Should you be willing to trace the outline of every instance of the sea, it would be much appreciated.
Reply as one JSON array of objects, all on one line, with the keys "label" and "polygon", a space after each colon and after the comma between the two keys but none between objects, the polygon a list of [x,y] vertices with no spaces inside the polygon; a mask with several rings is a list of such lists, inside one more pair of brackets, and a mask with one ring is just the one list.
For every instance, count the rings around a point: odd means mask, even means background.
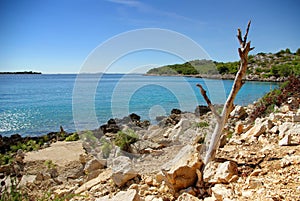
[{"label": "sea", "polygon": [[[169,115],[172,109],[175,108],[189,112],[193,112],[197,105],[206,105],[196,85],[199,83],[204,87],[213,104],[223,104],[226,100],[233,84],[233,80],[225,80],[205,79],[189,77],[163,76],[147,76],[140,74],[29,74],[2,74],[0,77],[0,133],[3,137],[18,133],[22,136],[37,136],[46,134],[52,132],[59,131],[61,125],[66,132],[74,132],[79,130],[94,129],[105,123],[111,118],[122,118],[132,113],[136,113],[144,120],[148,120],[155,124],[157,116],[162,116]],[[235,104],[243,105],[247,105],[256,101],[266,93],[273,89],[278,87],[278,83],[266,82],[258,82],[253,81],[245,83],[235,99]]]}]

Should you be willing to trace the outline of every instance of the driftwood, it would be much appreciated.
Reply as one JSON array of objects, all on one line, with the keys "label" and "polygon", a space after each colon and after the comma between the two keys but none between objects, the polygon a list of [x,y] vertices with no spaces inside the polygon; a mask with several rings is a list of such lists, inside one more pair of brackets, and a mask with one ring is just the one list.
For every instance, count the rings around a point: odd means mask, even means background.
[{"label": "driftwood", "polygon": [[237,73],[230,93],[223,108],[221,115],[218,114],[215,108],[208,97],[207,98],[206,92],[200,84],[197,84],[197,87],[199,87],[201,93],[212,112],[216,118],[217,122],[216,126],[212,135],[210,143],[204,159],[204,165],[211,161],[215,159],[216,150],[217,150],[219,146],[219,142],[225,125],[228,119],[229,115],[233,108],[233,103],[236,96],[243,84],[243,78],[246,73],[248,62],[248,53],[255,48],[250,46],[250,42],[251,41],[247,42],[247,38],[251,22],[249,21],[244,37],[242,37],[242,33],[239,28],[238,31],[237,37],[240,44],[240,48],[238,50],[239,56],[241,60],[239,69]]}]

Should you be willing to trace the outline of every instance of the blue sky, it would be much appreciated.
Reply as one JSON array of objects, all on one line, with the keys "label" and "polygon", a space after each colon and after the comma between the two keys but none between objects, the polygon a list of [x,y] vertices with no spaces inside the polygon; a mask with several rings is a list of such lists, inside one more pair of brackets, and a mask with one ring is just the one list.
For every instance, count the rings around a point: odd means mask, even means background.
[{"label": "blue sky", "polygon": [[[44,73],[74,73],[79,72],[83,63],[89,54],[100,44],[121,33],[137,29],[150,28],[158,28],[171,30],[187,36],[199,44],[214,61],[234,61],[239,59],[237,53],[238,43],[236,39],[236,31],[239,26],[243,31],[249,19],[253,20],[249,36],[255,49],[252,53],[265,52],[276,52],[281,49],[290,48],[294,53],[300,46],[300,11],[300,2],[296,0],[256,0],[250,1],[226,0],[191,0],[187,1],[161,0],[142,1],[134,0],[9,0],[0,0],[0,71],[10,71],[29,70],[40,71]],[[161,65],[180,62],[179,58],[166,54],[159,54],[149,51],[130,56],[116,63],[110,72],[127,72],[138,66],[150,64]]]}]

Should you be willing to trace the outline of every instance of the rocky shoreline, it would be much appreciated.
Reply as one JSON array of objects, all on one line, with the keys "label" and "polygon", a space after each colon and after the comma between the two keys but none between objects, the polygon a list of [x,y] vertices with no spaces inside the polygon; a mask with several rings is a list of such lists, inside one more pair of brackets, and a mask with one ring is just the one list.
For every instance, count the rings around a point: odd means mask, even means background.
[{"label": "rocky shoreline", "polygon": [[[142,121],[138,115],[132,114],[122,119],[111,119],[106,124],[95,130],[78,133],[81,139],[77,141],[66,142],[57,137],[64,133],[63,129],[59,132],[53,134],[49,145],[38,150],[29,152],[17,151],[11,164],[0,166],[1,186],[1,194],[4,195],[6,187],[13,184],[10,178],[16,178],[17,184],[26,200],[35,200],[43,197],[47,200],[88,200],[107,201],[111,200],[146,201],[156,201],[241,200],[298,200],[300,193],[300,101],[299,97],[291,97],[285,103],[266,116],[256,118],[254,123],[249,116],[255,107],[251,105],[246,107],[238,106],[231,112],[231,117],[225,129],[217,155],[217,159],[203,167],[202,157],[209,142],[205,137],[211,133],[215,124],[213,116],[206,106],[200,106],[196,108],[195,113],[184,113],[177,109],[173,109],[170,116],[158,118],[158,125],[152,125],[147,121]],[[121,149],[119,142],[122,136],[131,136],[125,139],[128,144]],[[21,137],[13,136],[11,142]],[[65,133],[64,137],[68,137],[74,135]]]},{"label": "rocky shoreline", "polygon": [[[145,76],[176,76],[185,77],[204,78],[209,79],[228,80],[233,80],[235,79],[235,75],[231,74],[205,74],[189,75],[185,75],[179,74],[175,75],[165,74],[157,75],[159,74],[145,74]],[[254,75],[250,74],[244,78],[245,81],[250,81],[269,82],[284,82],[288,80],[288,77],[277,77],[277,78],[274,76],[263,78],[258,75]]]}]

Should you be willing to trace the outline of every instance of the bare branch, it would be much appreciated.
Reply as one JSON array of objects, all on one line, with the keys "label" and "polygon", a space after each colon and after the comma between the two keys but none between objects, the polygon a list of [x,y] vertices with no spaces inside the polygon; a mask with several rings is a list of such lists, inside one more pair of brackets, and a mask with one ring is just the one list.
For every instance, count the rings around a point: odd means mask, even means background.
[{"label": "bare branch", "polygon": [[[251,41],[247,42],[248,33],[250,28],[251,21],[249,21],[248,24],[246,31],[246,33],[243,38],[242,36],[242,32],[239,28],[238,31],[237,37],[240,44],[240,48],[238,48],[238,52],[241,60],[239,69],[235,77],[235,79],[230,93],[224,105],[223,110],[221,116],[218,115],[218,121],[214,131],[211,137],[209,148],[207,152],[204,160],[204,164],[207,164],[209,161],[214,160],[216,152],[219,146],[219,142],[222,135],[223,129],[229,117],[230,112],[232,111],[233,107],[234,100],[238,92],[242,86],[244,82],[243,81],[243,77],[245,76],[247,68],[248,53],[255,48],[251,47]],[[208,98],[205,98],[206,94],[201,85],[196,85],[200,88],[202,96],[204,97],[210,107],[211,103]],[[215,115],[216,112],[212,110]]]},{"label": "bare branch", "polygon": [[244,40],[243,41],[245,46],[245,42],[246,43],[249,30],[251,23],[251,19],[248,23],[246,31],[246,34],[244,36]]},{"label": "bare branch", "polygon": [[218,123],[220,121],[221,117],[217,112],[215,108],[212,104],[206,93],[206,92],[202,86],[203,85],[198,84],[195,86],[199,87],[201,93],[203,97],[208,105],[208,106],[211,110],[213,114],[214,114],[217,119]]}]

